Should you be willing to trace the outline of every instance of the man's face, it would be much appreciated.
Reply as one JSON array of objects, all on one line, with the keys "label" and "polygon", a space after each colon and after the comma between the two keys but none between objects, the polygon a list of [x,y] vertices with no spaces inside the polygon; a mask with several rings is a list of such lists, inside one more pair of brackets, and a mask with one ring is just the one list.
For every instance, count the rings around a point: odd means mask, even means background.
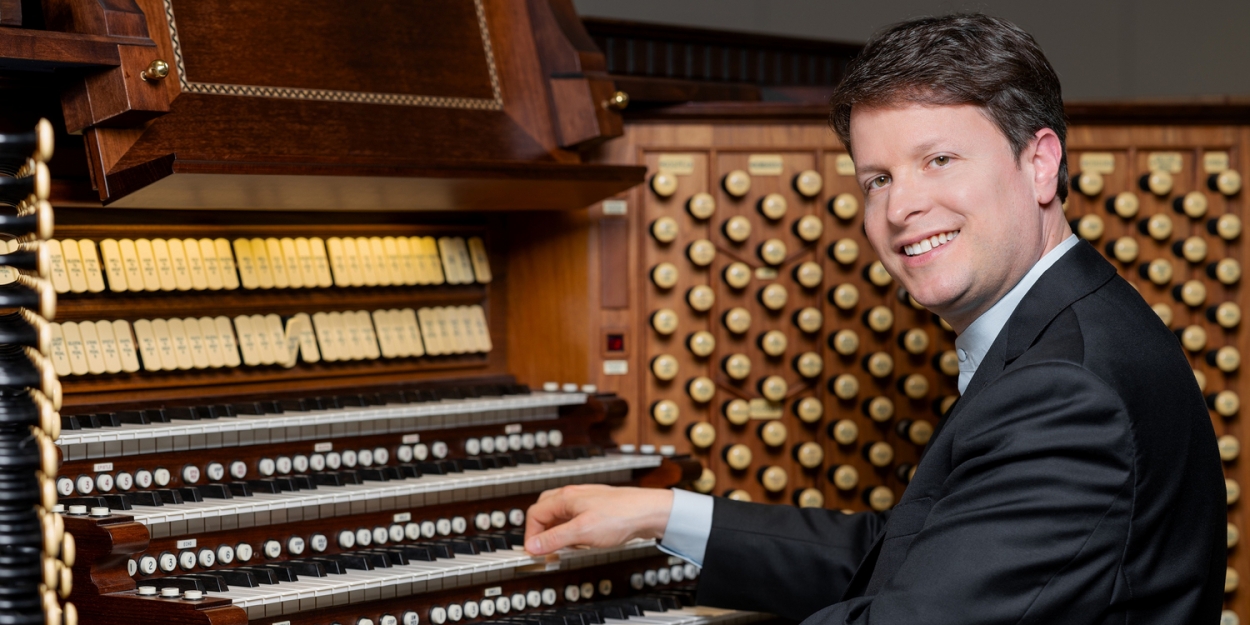
[{"label": "man's face", "polygon": [[916,300],[948,321],[960,332],[1001,297],[1040,259],[1045,246],[1042,215],[1030,157],[1031,145],[1018,163],[1005,136],[975,105],[906,105],[898,107],[854,109],[850,128],[858,179],[865,196],[865,229],[869,241],[886,268]]}]

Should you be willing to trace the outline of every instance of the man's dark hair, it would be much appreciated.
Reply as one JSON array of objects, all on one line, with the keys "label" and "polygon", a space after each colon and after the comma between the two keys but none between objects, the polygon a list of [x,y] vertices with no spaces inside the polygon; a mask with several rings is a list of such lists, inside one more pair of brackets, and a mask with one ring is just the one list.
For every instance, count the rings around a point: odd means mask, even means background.
[{"label": "man's dark hair", "polygon": [[1059,79],[1033,37],[1007,20],[980,14],[958,14],[940,17],[926,17],[899,23],[875,35],[848,67],[845,77],[832,95],[831,125],[850,151],[850,118],[854,106],[886,106],[911,103],[939,105],[973,104],[981,107],[1007,138],[1017,159],[1039,129],[1050,128],[1056,133],[1064,150],[1058,174],[1058,194],[1061,201],[1066,200],[1069,180],[1066,157],[1066,123]]}]

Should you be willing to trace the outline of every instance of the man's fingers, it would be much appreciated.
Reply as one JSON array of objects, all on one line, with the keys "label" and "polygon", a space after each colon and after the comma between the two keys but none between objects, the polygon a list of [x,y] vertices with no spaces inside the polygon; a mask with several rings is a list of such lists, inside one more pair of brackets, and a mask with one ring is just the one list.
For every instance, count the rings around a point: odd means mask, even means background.
[{"label": "man's fingers", "polygon": [[562,490],[558,488],[556,489],[551,489],[543,491],[540,495],[538,499],[540,502],[551,497],[557,496]]},{"label": "man's fingers", "polygon": [[530,535],[527,526],[527,536],[525,544],[526,551],[535,555],[544,555],[569,546],[580,544],[583,527],[582,518],[578,517],[566,523],[558,525],[535,535]]},{"label": "man's fingers", "polygon": [[527,539],[568,520],[573,516],[566,508],[566,500],[559,496],[559,490],[545,491],[540,500],[530,507],[526,516],[526,533]]}]

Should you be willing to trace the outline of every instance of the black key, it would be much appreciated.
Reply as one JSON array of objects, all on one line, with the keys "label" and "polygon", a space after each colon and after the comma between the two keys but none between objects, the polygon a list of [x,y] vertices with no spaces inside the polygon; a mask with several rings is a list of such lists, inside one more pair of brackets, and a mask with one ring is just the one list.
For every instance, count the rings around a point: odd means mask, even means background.
[{"label": "black key", "polygon": [[246,482],[231,482],[227,484],[233,496],[248,497],[252,496],[252,490],[250,484]]},{"label": "black key", "polygon": [[514,457],[508,454],[496,454],[494,457],[498,467],[502,468],[507,467],[514,467],[518,465]]},{"label": "black key", "polygon": [[212,418],[233,417],[237,416],[232,406],[228,405],[212,405],[201,408],[207,412],[207,417]]},{"label": "black key", "polygon": [[411,399],[413,403],[424,403],[438,401],[438,397],[432,392],[428,390],[413,390],[405,392]]},{"label": "black key", "polygon": [[573,446],[575,447],[568,448],[572,455],[573,459],[585,459],[589,457],[587,450],[581,446]]},{"label": "black key", "polygon": [[281,401],[267,400],[265,401],[259,402],[265,414],[282,414],[285,412],[284,407]]},{"label": "black key", "polygon": [[116,413],[112,412],[106,413],[97,413],[96,417],[100,426],[103,427],[121,427],[122,422]]},{"label": "black key", "polygon": [[315,481],[311,475],[295,475],[290,477],[298,490],[315,490],[317,485]]},{"label": "black key", "polygon": [[171,423],[171,417],[167,414],[165,409],[147,409],[140,411],[141,417],[148,420],[151,423]]},{"label": "black key", "polygon": [[403,404],[410,403],[408,398],[402,391],[395,391],[391,392],[387,392],[379,393],[378,395],[381,400],[388,404]]},{"label": "black key", "polygon": [[459,461],[460,465],[464,470],[475,471],[482,471],[488,468],[482,458],[478,457],[469,457]]},{"label": "black key", "polygon": [[166,418],[172,420],[199,420],[203,417],[200,410],[198,410],[194,407],[166,407],[161,411]]},{"label": "black key", "polygon": [[407,544],[397,547],[403,549],[405,554],[410,561],[432,561],[436,559],[436,555],[431,547],[426,545]]},{"label": "black key", "polygon": [[390,565],[407,565],[409,562],[407,557],[403,550],[391,547],[392,548],[382,548],[363,550],[368,553],[377,554],[385,557]]},{"label": "black key", "polygon": [[274,481],[269,479],[258,479],[256,480],[248,480],[246,483],[254,493],[276,494],[280,492],[278,484]]},{"label": "black key", "polygon": [[94,414],[78,415],[79,422],[82,427],[88,429],[97,429],[100,427],[98,419]]},{"label": "black key", "polygon": [[104,507],[108,505],[106,500],[102,497],[90,496],[79,496],[75,497],[67,497],[58,499],[58,503],[63,504],[67,510],[72,505],[81,505],[86,506],[89,510],[93,507]]},{"label": "black key", "polygon": [[408,477],[403,470],[398,466],[388,466],[381,469],[387,477],[394,480],[401,480]]},{"label": "black key", "polygon": [[298,490],[294,480],[286,476],[281,476],[277,477],[269,478],[277,485],[280,492],[292,492]]},{"label": "black key", "polygon": [[441,400],[457,400],[462,399],[462,397],[456,388],[447,387],[449,388],[443,388],[435,389],[436,396]]},{"label": "black key", "polygon": [[173,576],[159,579],[159,583],[161,587],[175,587],[184,591],[191,590],[206,591],[205,581],[188,576]]},{"label": "black key", "polygon": [[355,553],[362,557],[366,558],[373,568],[390,568],[392,564],[388,554],[381,552],[368,550],[355,552]]},{"label": "black key", "polygon": [[663,593],[655,595],[666,609],[681,609],[681,602],[675,597],[671,595]]},{"label": "black key", "polygon": [[261,584],[270,585],[277,584],[279,580],[277,572],[272,569],[261,567],[240,567],[235,570],[243,570],[252,573],[256,581]]},{"label": "black key", "polygon": [[540,449],[535,451],[535,455],[540,463],[552,463],[556,461],[556,458],[550,450]]},{"label": "black key", "polygon": [[157,507],[165,505],[159,494],[154,491],[133,491],[135,492],[125,493],[122,495],[129,500],[132,505],[153,506]]},{"label": "black key", "polygon": [[308,577],[316,577],[320,578],[328,576],[325,564],[321,562],[302,560],[287,561],[287,565],[298,575]]},{"label": "black key", "polygon": [[335,397],[336,402],[339,407],[363,407],[365,404],[360,395],[341,395]]},{"label": "black key", "polygon": [[154,491],[161,500],[163,502],[167,504],[182,504],[183,501],[181,493],[173,489],[156,489]]},{"label": "black key", "polygon": [[541,463],[536,452],[532,451],[517,451],[512,453],[512,457],[517,464],[535,465]]},{"label": "black key", "polygon": [[341,470],[338,472],[344,484],[359,484],[363,481],[355,470]]},{"label": "black key", "polygon": [[204,498],[217,499],[228,499],[233,498],[233,494],[229,485],[221,483],[210,483],[198,487],[200,493]]},{"label": "black key", "polygon": [[375,468],[364,468],[356,470],[357,474],[362,481],[368,481],[383,482],[391,480],[384,470]]},{"label": "black key", "polygon": [[211,572],[212,574],[222,578],[229,586],[236,587],[254,588],[259,586],[260,583],[252,572],[239,569],[222,569]]},{"label": "black key", "polygon": [[422,472],[418,464],[402,464],[395,467],[402,476],[400,479],[409,479],[421,477]]},{"label": "black key", "polygon": [[63,431],[78,430],[83,430],[83,427],[79,421],[77,416],[61,415],[61,428]]},{"label": "black key", "polygon": [[345,568],[360,570],[372,570],[375,568],[368,557],[348,552],[350,553],[345,553],[328,556],[325,557],[339,561]]},{"label": "black key", "polygon": [[113,510],[131,510],[132,507],[129,501],[124,495],[118,494],[112,494],[110,495],[103,495],[101,498],[105,500],[109,508]]},{"label": "black key", "polygon": [[611,604],[609,605],[602,605],[596,606],[597,611],[605,618],[622,619],[627,619],[631,616],[641,616],[641,611],[634,608],[630,608],[617,604]]},{"label": "black key", "polygon": [[455,553],[463,554],[476,555],[481,553],[476,544],[466,539],[449,539],[451,540],[441,541],[448,544]]},{"label": "black key", "polygon": [[176,490],[182,495],[183,502],[203,502],[203,497],[198,488],[199,487],[182,487]]},{"label": "black key", "polygon": [[440,462],[444,467],[445,471],[448,473],[461,473],[465,470],[461,466],[458,460],[451,459],[447,460],[441,460]]},{"label": "black key", "polygon": [[417,545],[428,548],[435,558],[442,559],[450,559],[454,558],[454,552],[451,546],[440,542],[424,542]]},{"label": "black key", "polygon": [[311,400],[319,406],[318,410],[330,410],[337,409],[341,407],[338,403],[335,397],[330,396],[328,397],[316,397]]},{"label": "black key", "polygon": [[503,534],[479,534],[478,537],[483,538],[489,541],[494,549],[495,550],[503,550],[510,549],[512,545],[507,536]]},{"label": "black key", "polygon": [[197,579],[203,582],[204,587],[204,591],[213,592],[227,592],[229,588],[224,578],[213,573],[193,573],[184,575],[182,577]]},{"label": "black key", "polygon": [[255,566],[251,568],[261,568],[273,570],[279,582],[294,582],[298,581],[298,576],[293,569],[285,563],[272,563]]},{"label": "black key", "polygon": [[447,472],[442,464],[436,461],[425,461],[418,464],[420,471],[424,474],[445,475]]},{"label": "black key", "polygon": [[467,539],[470,542],[478,549],[479,553],[487,553],[494,552],[495,548],[490,540],[486,538],[478,536],[474,536]]},{"label": "black key", "polygon": [[134,410],[130,410],[126,411],[119,411],[116,414],[121,423],[136,424],[147,424],[151,422],[145,414],[146,411]]},{"label": "black key", "polygon": [[346,571],[346,567],[338,560],[327,558],[310,558],[308,561],[321,565],[324,571],[328,574],[344,574]]},{"label": "black key", "polygon": [[244,415],[257,416],[266,414],[259,402],[249,402],[245,403],[238,403],[233,405],[234,409],[237,414]]},{"label": "black key", "polygon": [[527,395],[532,393],[531,389],[527,386],[522,384],[509,385],[508,394],[515,395]]},{"label": "black key", "polygon": [[370,393],[362,396],[366,404],[370,406],[383,406],[388,403],[382,395],[378,393]]},{"label": "black key", "polygon": [[575,458],[572,448],[562,448],[555,448],[552,453],[556,459],[563,460],[570,460]]},{"label": "black key", "polygon": [[332,472],[313,473],[312,476],[313,482],[318,485],[342,486],[346,483],[338,473]]},{"label": "black key", "polygon": [[575,613],[582,617],[582,620],[585,625],[602,625],[604,622],[603,618],[595,611],[592,609],[583,607],[581,608],[575,608],[568,610],[572,613]]},{"label": "black key", "polygon": [[631,597],[625,601],[637,605],[640,609],[648,611],[659,612],[667,611],[667,607],[664,604],[658,597],[646,595]]}]

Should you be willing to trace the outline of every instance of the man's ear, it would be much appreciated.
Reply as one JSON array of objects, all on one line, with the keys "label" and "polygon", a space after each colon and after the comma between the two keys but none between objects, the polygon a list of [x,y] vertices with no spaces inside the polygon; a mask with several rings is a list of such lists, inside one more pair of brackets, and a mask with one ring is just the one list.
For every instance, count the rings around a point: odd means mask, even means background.
[{"label": "man's ear", "polygon": [[1036,193],[1036,201],[1043,206],[1050,204],[1057,196],[1058,175],[1063,153],[1063,147],[1060,140],[1055,131],[1049,128],[1044,128],[1036,132],[1028,157],[1031,162]]}]

